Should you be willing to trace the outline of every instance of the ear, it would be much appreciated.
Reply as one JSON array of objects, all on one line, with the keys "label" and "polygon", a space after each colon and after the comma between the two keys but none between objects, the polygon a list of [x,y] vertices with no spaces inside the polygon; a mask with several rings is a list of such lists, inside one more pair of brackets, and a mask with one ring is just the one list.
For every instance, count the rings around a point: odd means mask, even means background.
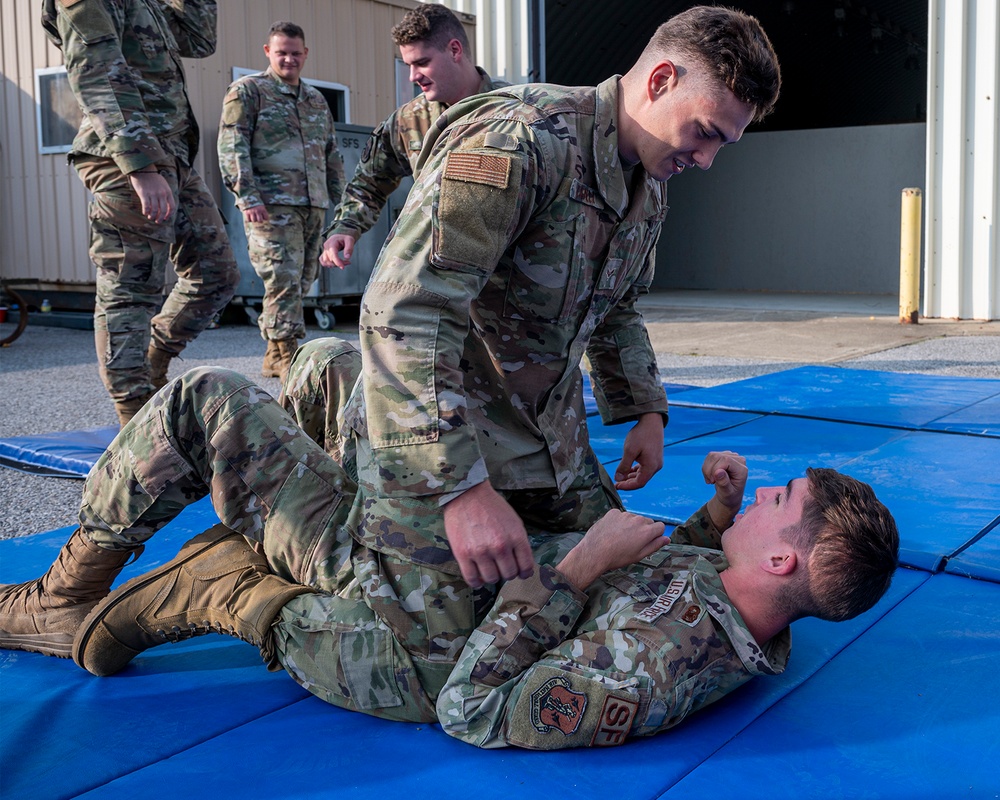
[{"label": "ear", "polygon": [[265,54],[269,59],[270,53],[270,49],[269,44],[263,44],[263,49],[265,53]]},{"label": "ear", "polygon": [[777,576],[791,575],[795,570],[797,566],[797,554],[792,550],[775,552],[765,557],[762,561],[761,566],[764,571]]},{"label": "ear", "polygon": [[646,86],[648,98],[651,102],[666,93],[676,85],[678,77],[678,70],[675,64],[669,60],[663,60],[655,65],[649,72]]},{"label": "ear", "polygon": [[463,56],[464,51],[461,42],[457,39],[451,39],[448,43],[446,47],[447,52],[451,55],[452,59],[456,62],[460,61]]}]

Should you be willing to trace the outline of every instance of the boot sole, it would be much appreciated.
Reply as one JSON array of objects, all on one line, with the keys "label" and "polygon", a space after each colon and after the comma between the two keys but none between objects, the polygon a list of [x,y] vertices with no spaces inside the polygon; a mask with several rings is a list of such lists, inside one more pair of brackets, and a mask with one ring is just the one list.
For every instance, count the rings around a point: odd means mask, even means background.
[{"label": "boot sole", "polygon": [[24,634],[2,633],[0,637],[0,649],[17,650],[39,653],[43,655],[64,658],[71,658],[74,635],[65,633],[39,634]]},{"label": "boot sole", "polygon": [[[83,621],[71,645],[71,654],[75,664],[99,677],[105,677],[123,669],[131,659],[123,663],[114,671],[96,673],[86,666],[83,659],[84,653],[94,632],[108,612],[113,609],[129,594],[135,589],[143,587],[158,580],[160,577],[218,545],[237,533],[221,525],[215,526],[225,532],[214,538],[194,545],[192,540],[184,546],[191,546],[189,552],[177,556],[162,566],[129,580],[98,603]],[[208,536],[210,531],[200,535]]]}]

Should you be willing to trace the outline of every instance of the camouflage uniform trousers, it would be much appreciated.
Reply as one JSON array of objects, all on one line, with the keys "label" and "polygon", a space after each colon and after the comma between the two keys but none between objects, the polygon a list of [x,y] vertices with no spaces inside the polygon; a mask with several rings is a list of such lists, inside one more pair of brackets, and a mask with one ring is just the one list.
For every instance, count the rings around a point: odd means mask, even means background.
[{"label": "camouflage uniform trousers", "polygon": [[[101,378],[113,400],[122,401],[148,395],[152,390],[147,350],[151,340],[158,349],[175,356],[204,329],[232,298],[240,277],[216,202],[195,170],[180,163],[160,171],[172,188],[177,211],[166,222],[154,223],[142,215],[140,202],[128,179],[112,160],[78,153],[72,161],[81,179],[94,198],[90,205],[91,248],[89,254],[96,268],[95,334]],[[168,260],[173,263],[178,279],[166,299],[162,298]]]},{"label": "camouflage uniform trousers", "polygon": [[303,299],[316,279],[318,273],[326,209],[308,206],[265,205],[270,219],[263,222],[245,222],[249,256],[253,268],[264,284],[263,310],[258,319],[262,338],[273,341],[305,338],[306,333],[303,310]]},{"label": "camouflage uniform trousers", "polygon": [[283,608],[273,627],[279,659],[295,681],[329,703],[391,719],[434,721],[436,697],[465,643],[465,636],[452,634],[453,624],[469,631],[486,611],[493,594],[471,591],[460,579],[370,550],[352,535],[366,502],[344,470],[305,434],[269,395],[240,374],[216,368],[195,368],[166,385],[123,430],[91,471],[85,484],[79,518],[83,531],[99,544],[114,549],[144,543],[188,505],[208,494],[222,523],[245,536],[266,557],[273,572],[286,580],[312,586],[318,593],[298,596]]},{"label": "camouflage uniform trousers", "polygon": [[[355,384],[362,372],[362,357],[352,343],[333,337],[309,340],[298,348],[286,379],[282,396],[283,407],[295,418],[299,427],[351,472],[353,478],[368,485],[369,507],[373,508],[387,501],[389,510],[407,505],[412,511],[421,507],[422,528],[433,526],[444,537],[442,514],[436,498],[378,498],[374,476],[378,468],[374,461],[362,467],[360,453],[371,454],[372,449],[364,437],[344,424],[343,412]],[[587,529],[611,509],[624,509],[619,496],[605,470],[591,452],[583,471],[562,496],[554,489],[501,490],[529,528],[535,527],[538,532],[574,532]],[[386,512],[387,519],[400,519],[395,509]]]}]

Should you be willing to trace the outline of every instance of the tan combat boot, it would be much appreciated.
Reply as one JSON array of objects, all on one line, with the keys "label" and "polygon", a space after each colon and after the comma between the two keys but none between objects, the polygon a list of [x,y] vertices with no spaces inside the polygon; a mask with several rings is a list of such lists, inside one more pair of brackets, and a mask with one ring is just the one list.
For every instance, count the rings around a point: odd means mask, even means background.
[{"label": "tan combat boot", "polygon": [[261,374],[264,377],[279,377],[279,358],[278,341],[267,340],[267,348],[264,356]]},{"label": "tan combat boot", "polygon": [[42,577],[25,583],[0,586],[0,648],[24,650],[66,658],[70,657],[74,638],[81,623],[98,602],[108,594],[112,583],[133,554],[137,557],[142,551],[142,546],[127,550],[109,550],[98,546],[78,528],[60,552],[56,561]]},{"label": "tan combat boot", "polygon": [[119,421],[120,428],[124,428],[127,423],[140,411],[152,395],[144,395],[139,397],[129,399],[122,401],[115,401],[115,408]]},{"label": "tan combat boot", "polygon": [[152,647],[214,632],[235,636],[258,647],[270,670],[280,669],[275,653],[271,626],[283,606],[295,596],[312,591],[309,587],[289,583],[271,573],[264,558],[255,552],[242,535],[218,525],[187,542],[171,562],[129,581],[98,604],[82,624],[73,644],[73,657],[77,664],[97,676],[111,675],[123,669],[135,656]]},{"label": "tan combat boot", "polygon": [[173,355],[150,344],[147,353],[147,358],[150,363],[150,381],[156,392],[167,384],[168,379],[167,376],[169,368]]},{"label": "tan combat boot", "polygon": [[278,348],[278,359],[277,363],[278,377],[283,385],[294,356],[298,348],[298,340],[294,338],[290,339],[280,340],[275,343]]}]

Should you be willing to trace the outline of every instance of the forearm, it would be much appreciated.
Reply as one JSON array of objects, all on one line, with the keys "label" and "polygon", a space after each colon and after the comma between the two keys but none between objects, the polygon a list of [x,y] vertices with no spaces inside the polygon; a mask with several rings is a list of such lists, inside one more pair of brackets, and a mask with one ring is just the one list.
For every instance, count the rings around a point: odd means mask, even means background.
[{"label": "forearm", "polygon": [[480,747],[506,747],[511,714],[517,705],[525,675],[542,659],[545,653],[557,647],[571,632],[584,607],[586,595],[576,589],[554,568],[541,565],[530,578],[512,580],[505,583],[491,613],[471,636],[449,680],[438,698],[438,717],[445,731],[455,737]]},{"label": "forearm", "polygon": [[587,353],[591,366],[591,375],[594,394],[603,421],[608,424],[634,420],[646,413],[659,413],[665,418],[668,410],[666,393],[660,378],[655,354],[641,315],[634,306],[639,292],[633,291],[607,317],[591,338]]},{"label": "forearm", "polygon": [[139,88],[122,52],[120,34],[110,18],[103,18],[92,34],[100,40],[88,45],[70,24],[64,13],[59,13],[58,24],[64,43],[63,50],[69,85],[83,112],[89,120],[108,156],[114,160],[123,173],[128,174],[167,160],[167,155],[150,123]]},{"label": "forearm", "polygon": [[254,176],[252,154],[253,122],[256,112],[249,97],[242,96],[238,89],[231,89],[224,101],[218,141],[218,151],[220,170],[226,187],[235,195],[237,207],[243,210],[265,204]]},{"label": "forearm", "polygon": [[395,119],[394,114],[374,131],[351,180],[343,188],[340,198],[340,206],[334,219],[322,235],[345,234],[357,238],[374,226],[388,200],[389,195],[398,188],[403,179],[411,174],[408,161],[397,153],[394,139]]}]

